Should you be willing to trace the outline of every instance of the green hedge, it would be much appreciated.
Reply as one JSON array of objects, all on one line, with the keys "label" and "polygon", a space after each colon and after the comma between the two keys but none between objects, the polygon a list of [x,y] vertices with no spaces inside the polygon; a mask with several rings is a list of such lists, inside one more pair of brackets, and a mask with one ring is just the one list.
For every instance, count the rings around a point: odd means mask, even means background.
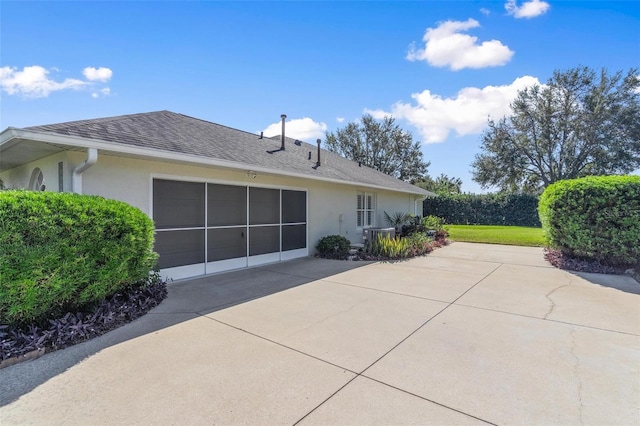
[{"label": "green hedge", "polygon": [[423,204],[423,216],[435,215],[442,218],[449,224],[480,225],[499,225],[514,226],[541,227],[537,211],[538,203],[538,196],[526,194],[500,194],[443,194],[436,197],[428,197]]},{"label": "green hedge", "polygon": [[154,223],[141,211],[125,203],[99,197],[64,193],[20,191],[0,191],[0,324],[21,324],[44,321],[48,318],[91,304],[115,293],[123,287],[143,282],[155,265],[158,256],[153,252]]},{"label": "green hedge", "polygon": [[640,263],[640,176],[597,176],[556,182],[548,187],[540,198],[539,214],[548,243],[568,254],[573,256],[596,260],[613,265],[635,265]]}]

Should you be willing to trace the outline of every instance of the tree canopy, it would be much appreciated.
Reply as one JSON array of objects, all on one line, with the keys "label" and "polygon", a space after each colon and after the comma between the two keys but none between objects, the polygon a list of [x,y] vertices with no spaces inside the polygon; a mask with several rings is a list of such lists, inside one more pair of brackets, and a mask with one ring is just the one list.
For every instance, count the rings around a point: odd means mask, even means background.
[{"label": "tree canopy", "polygon": [[441,175],[434,179],[427,175],[423,176],[423,177],[412,182],[415,185],[437,194],[461,194],[462,180],[456,177],[450,177],[443,173]]},{"label": "tree canopy", "polygon": [[377,120],[368,114],[364,114],[360,122],[351,122],[345,127],[332,132],[327,132],[325,145],[328,150],[336,153],[352,161],[356,161],[386,174],[405,181],[415,180],[426,174],[429,163],[424,161],[419,141],[414,142],[411,134],[401,129],[395,122],[393,117],[388,116],[381,120]]},{"label": "tree canopy", "polygon": [[623,74],[622,70],[610,75],[605,68],[597,72],[588,67],[578,67],[564,71],[556,70],[545,85],[537,85],[521,90],[511,105],[512,114],[497,121],[491,120],[482,136],[481,153],[476,156],[472,166],[473,179],[485,188],[493,186],[509,191],[538,192],[555,181],[593,175],[626,174],[640,167],[640,76],[635,68]]}]

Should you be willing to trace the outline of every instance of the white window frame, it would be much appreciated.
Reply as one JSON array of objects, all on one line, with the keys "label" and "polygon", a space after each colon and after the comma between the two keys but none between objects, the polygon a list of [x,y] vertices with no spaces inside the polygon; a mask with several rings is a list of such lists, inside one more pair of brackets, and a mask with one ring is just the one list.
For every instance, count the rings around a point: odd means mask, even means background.
[{"label": "white window frame", "polygon": [[38,166],[32,172],[29,183],[28,189],[34,191],[45,191],[45,180],[44,175],[42,171]]},{"label": "white window frame", "polygon": [[[356,226],[358,230],[375,226],[376,218],[376,193],[363,191],[358,191],[356,201]],[[362,198],[362,204],[358,203]]]}]

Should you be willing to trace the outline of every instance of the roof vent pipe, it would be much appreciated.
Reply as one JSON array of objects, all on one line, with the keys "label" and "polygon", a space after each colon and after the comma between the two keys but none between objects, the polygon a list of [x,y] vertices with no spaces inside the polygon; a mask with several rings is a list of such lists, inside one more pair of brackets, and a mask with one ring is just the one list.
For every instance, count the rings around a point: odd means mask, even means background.
[{"label": "roof vent pipe", "polygon": [[281,150],[284,151],[285,149],[285,120],[287,116],[284,114],[281,115],[282,123],[281,142]]},{"label": "roof vent pipe", "polygon": [[75,193],[82,194],[82,173],[97,162],[98,156],[98,152],[96,148],[88,148],[87,155],[87,159],[82,163],[73,169],[72,176],[72,192]]},{"label": "roof vent pipe", "polygon": [[259,139],[263,139],[263,131],[261,131]]},{"label": "roof vent pipe", "polygon": [[321,164],[320,153],[320,149],[321,139],[317,139],[317,158],[316,167],[319,167]]}]

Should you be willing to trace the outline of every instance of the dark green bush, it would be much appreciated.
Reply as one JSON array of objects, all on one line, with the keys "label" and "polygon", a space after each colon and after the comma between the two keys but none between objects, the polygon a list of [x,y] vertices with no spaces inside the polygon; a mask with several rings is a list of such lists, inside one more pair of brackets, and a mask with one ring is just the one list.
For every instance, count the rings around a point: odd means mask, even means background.
[{"label": "dark green bush", "polygon": [[539,227],[540,225],[537,209],[538,203],[538,196],[526,194],[513,194],[499,193],[497,194],[443,194],[436,197],[428,197],[423,204],[423,213],[425,217],[431,215],[441,217],[449,224],[470,224]]},{"label": "dark green bush", "polygon": [[346,257],[349,251],[351,242],[346,238],[342,236],[338,235],[332,235],[321,238],[316,246],[318,253],[321,257],[332,258],[342,258]]},{"label": "dark green bush", "polygon": [[556,182],[548,187],[540,198],[539,210],[540,218],[547,239],[550,246],[561,250],[568,255],[595,260],[612,265],[635,265],[640,263],[640,176],[597,176]]},{"label": "dark green bush", "polygon": [[113,294],[124,286],[145,282],[158,257],[153,251],[154,226],[152,221],[141,211],[125,203],[99,197],[64,193],[20,191],[0,191],[0,324],[21,324],[29,322],[40,322],[64,312],[73,311],[98,301]]}]

